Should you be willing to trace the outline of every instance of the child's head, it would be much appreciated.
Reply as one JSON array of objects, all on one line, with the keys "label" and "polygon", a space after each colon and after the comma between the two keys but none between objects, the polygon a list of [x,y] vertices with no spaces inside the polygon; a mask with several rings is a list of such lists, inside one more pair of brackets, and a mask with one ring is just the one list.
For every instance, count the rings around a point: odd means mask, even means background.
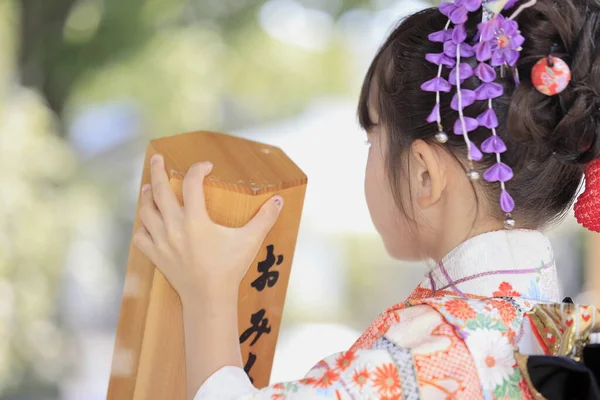
[{"label": "child's head", "polygon": [[[426,120],[435,103],[435,93],[422,91],[421,85],[437,75],[437,66],[426,61],[425,54],[442,52],[442,44],[429,41],[428,35],[444,29],[447,19],[437,8],[430,8],[406,18],[394,30],[378,52],[369,69],[362,90],[358,112],[360,123],[368,133],[371,143],[365,186],[367,199],[373,220],[391,255],[397,258],[439,257],[465,239],[480,233],[503,228],[504,215],[499,205],[500,185],[480,180],[472,182],[466,176],[466,147],[463,137],[449,133],[449,141],[441,146],[433,139],[438,129]],[[512,168],[515,176],[506,185],[516,204],[513,214],[518,228],[537,229],[560,219],[570,209],[581,182],[584,164],[600,155],[600,110],[600,0],[538,0],[536,5],[523,11],[516,19],[525,40],[517,66],[521,84],[516,85],[510,69],[495,81],[504,86],[504,96],[494,100],[494,108],[499,120],[498,135],[506,142],[507,150],[501,160]],[[534,64],[551,52],[569,65],[572,73],[571,83],[561,94],[551,97],[540,93],[532,85],[530,76]],[[441,120],[443,127],[453,127],[458,113],[449,107],[453,93],[441,93]],[[487,109],[488,101],[477,101],[464,110],[465,116],[474,118]],[[482,18],[480,11],[470,14],[466,25],[469,38],[473,37]],[[471,140],[479,146],[491,134],[485,127],[470,133]],[[481,174],[496,161],[494,154],[489,154],[474,165]],[[462,84],[463,88],[475,89],[481,82],[473,76]],[[477,62],[471,57],[468,61],[474,68]]]}]

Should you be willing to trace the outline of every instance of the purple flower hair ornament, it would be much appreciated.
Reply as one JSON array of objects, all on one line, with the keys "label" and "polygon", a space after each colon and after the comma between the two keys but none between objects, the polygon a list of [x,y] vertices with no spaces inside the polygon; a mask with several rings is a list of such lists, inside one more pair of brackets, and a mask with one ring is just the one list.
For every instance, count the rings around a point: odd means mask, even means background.
[{"label": "purple flower hair ornament", "polygon": [[[513,20],[522,10],[535,4],[537,0],[530,0],[522,5],[508,18],[500,13],[517,5],[518,0],[455,0],[454,2],[446,1],[439,6],[440,12],[449,18],[443,30],[429,34],[429,41],[443,45],[442,53],[432,53],[425,55],[428,61],[438,66],[438,75],[421,86],[422,90],[436,94],[436,102],[426,121],[437,124],[438,132],[435,137],[439,143],[445,143],[449,138],[442,128],[440,110],[440,93],[449,93],[454,91],[450,104],[451,109],[457,111],[458,115],[453,127],[454,134],[462,136],[466,144],[469,169],[467,176],[473,180],[479,179],[479,173],[475,170],[473,162],[482,160],[485,154],[495,155],[495,163],[484,172],[483,178],[490,182],[498,182],[500,186],[500,207],[506,213],[505,228],[512,229],[517,225],[510,213],[514,210],[515,202],[506,189],[506,185],[514,176],[512,169],[502,161],[501,154],[507,151],[506,143],[495,132],[500,123],[493,107],[493,100],[504,95],[504,87],[496,82],[497,76],[495,67],[511,67],[515,72],[515,83],[518,84],[516,67],[525,38],[521,35],[517,22]],[[474,37],[469,40],[465,25],[470,13],[479,11],[483,6],[483,18]],[[488,105],[487,109],[475,118],[465,116],[463,111],[477,101],[486,101]],[[481,150],[469,137],[479,128],[487,128],[493,134],[481,143]],[[473,90],[462,87],[464,81],[474,77],[478,78],[481,83]],[[447,77],[442,76],[444,67],[451,69]],[[467,60],[473,57],[479,62],[475,65]]]},{"label": "purple flower hair ornament", "polygon": [[506,151],[507,148],[502,139],[498,136],[493,135],[484,141],[481,146],[482,151],[486,153],[493,153],[500,154]]},{"label": "purple flower hair ornament", "polygon": [[[457,44],[452,41],[453,40],[449,40],[444,43],[444,54],[452,58],[456,55]],[[472,57],[475,53],[473,47],[465,43],[461,43],[460,49],[461,57],[467,58]]]},{"label": "purple flower hair ornament", "polygon": [[513,20],[506,18],[502,15],[495,15],[491,20],[480,23],[478,26],[479,37],[480,41],[474,47],[477,58],[480,62],[491,60],[491,66],[501,66],[505,64],[514,67],[519,58],[519,54],[521,47],[525,40],[518,28],[518,24]]},{"label": "purple flower hair ornament", "polygon": [[[452,68],[456,65],[456,61],[452,58],[453,54],[448,55],[444,52],[440,53],[430,53],[426,55],[426,60],[438,66],[437,76],[422,85],[421,90],[435,92],[436,102],[433,109],[427,118],[427,122],[437,124],[438,131],[435,136],[436,141],[441,144],[448,142],[448,136],[444,131],[441,123],[440,104],[440,92],[449,92],[451,89],[451,84],[441,76],[442,72],[444,66]],[[451,42],[454,34],[454,29],[449,29],[451,21],[449,19],[443,30],[429,34],[429,40],[433,42],[446,43]]]}]

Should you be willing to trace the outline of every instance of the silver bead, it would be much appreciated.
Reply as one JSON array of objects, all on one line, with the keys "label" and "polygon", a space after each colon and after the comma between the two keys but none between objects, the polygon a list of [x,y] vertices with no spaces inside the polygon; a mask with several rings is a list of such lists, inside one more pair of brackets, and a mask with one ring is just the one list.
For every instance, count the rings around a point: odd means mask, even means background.
[{"label": "silver bead", "polygon": [[445,144],[448,140],[448,136],[445,132],[441,131],[435,135],[435,139],[438,143],[443,144]]},{"label": "silver bead", "polygon": [[473,181],[481,179],[480,178],[480,174],[474,169],[470,169],[467,173],[467,177],[471,180]]},{"label": "silver bead", "polygon": [[510,230],[514,229],[516,226],[516,222],[512,217],[508,216],[507,217],[504,222],[504,225],[505,229]]}]

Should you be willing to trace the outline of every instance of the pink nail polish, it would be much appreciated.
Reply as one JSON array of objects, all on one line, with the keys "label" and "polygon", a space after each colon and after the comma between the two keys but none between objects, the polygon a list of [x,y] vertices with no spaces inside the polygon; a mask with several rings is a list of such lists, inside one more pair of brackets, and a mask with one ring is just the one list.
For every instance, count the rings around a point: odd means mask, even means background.
[{"label": "pink nail polish", "polygon": [[279,196],[276,196],[273,201],[277,206],[280,209],[282,209],[283,205],[283,198]]},{"label": "pink nail polish", "polygon": [[142,191],[142,192],[146,192],[149,188],[150,190],[150,184],[145,184],[144,186],[143,184]]}]

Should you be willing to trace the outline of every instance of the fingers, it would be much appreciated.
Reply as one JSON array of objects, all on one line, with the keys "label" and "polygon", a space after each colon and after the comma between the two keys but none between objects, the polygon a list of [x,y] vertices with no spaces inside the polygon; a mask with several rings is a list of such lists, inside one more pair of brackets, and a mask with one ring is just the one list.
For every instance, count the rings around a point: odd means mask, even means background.
[{"label": "fingers", "polygon": [[156,264],[156,251],[154,243],[149,233],[143,225],[135,233],[133,237],[133,242],[135,246],[155,264]]},{"label": "fingers", "polygon": [[212,171],[213,165],[209,162],[196,163],[191,167],[184,178],[182,186],[182,191],[184,202],[184,211],[186,215],[186,219],[194,223],[197,221],[208,219],[208,214],[206,209],[203,183],[206,176]]},{"label": "fingers", "polygon": [[165,242],[167,234],[163,220],[155,204],[153,197],[153,192],[150,188],[150,185],[146,184],[142,189],[141,201],[139,215],[143,226],[150,236],[153,243],[160,243]]},{"label": "fingers", "polygon": [[181,207],[170,185],[165,169],[163,156],[156,154],[151,158],[151,169],[152,193],[154,201],[163,218],[165,224],[169,230],[177,231],[180,228],[173,226],[179,222],[179,217],[181,213]]},{"label": "fingers", "polygon": [[249,230],[254,234],[258,236],[261,241],[263,240],[276,222],[283,204],[283,198],[280,196],[275,196],[267,201],[261,208],[251,221],[243,228]]}]

